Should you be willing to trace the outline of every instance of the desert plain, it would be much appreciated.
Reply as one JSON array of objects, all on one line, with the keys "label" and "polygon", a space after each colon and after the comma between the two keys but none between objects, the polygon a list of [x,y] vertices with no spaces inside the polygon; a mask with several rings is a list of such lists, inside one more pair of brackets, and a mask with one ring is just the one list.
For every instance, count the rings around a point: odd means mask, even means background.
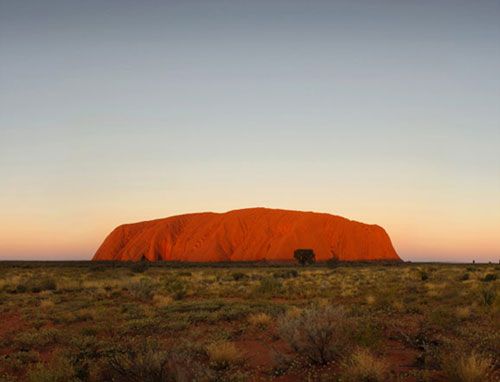
[{"label": "desert plain", "polygon": [[242,263],[196,264],[160,262],[2,262],[0,266],[0,381],[340,381],[499,381],[500,327],[500,303],[497,295],[499,266],[494,264],[330,263],[303,266],[287,263]]}]

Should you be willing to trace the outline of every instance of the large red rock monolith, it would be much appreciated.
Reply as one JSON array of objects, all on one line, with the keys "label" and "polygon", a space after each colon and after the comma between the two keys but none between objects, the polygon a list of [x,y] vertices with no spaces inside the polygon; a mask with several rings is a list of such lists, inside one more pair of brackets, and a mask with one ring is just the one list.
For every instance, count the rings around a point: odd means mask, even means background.
[{"label": "large red rock monolith", "polygon": [[318,262],[335,258],[340,261],[401,260],[394,249],[389,237],[383,228],[377,225],[369,225],[324,213],[307,212],[261,208],[250,208],[220,213],[196,213],[169,217],[162,219],[122,225],[113,230],[98,249],[93,260],[151,261],[166,260],[202,262],[234,261],[281,260],[293,260],[294,250],[300,248],[310,248],[314,250]]}]

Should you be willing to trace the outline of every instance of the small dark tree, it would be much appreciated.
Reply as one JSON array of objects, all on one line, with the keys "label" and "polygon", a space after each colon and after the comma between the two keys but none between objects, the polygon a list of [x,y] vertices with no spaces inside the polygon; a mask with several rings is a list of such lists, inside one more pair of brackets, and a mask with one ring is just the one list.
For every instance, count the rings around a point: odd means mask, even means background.
[{"label": "small dark tree", "polygon": [[313,250],[311,249],[296,249],[294,252],[294,257],[297,261],[299,264],[304,265],[313,264],[315,261],[315,254]]},{"label": "small dark tree", "polygon": [[144,256],[139,260],[141,261],[133,262],[130,268],[133,273],[142,273],[146,271],[149,267],[148,261]]}]

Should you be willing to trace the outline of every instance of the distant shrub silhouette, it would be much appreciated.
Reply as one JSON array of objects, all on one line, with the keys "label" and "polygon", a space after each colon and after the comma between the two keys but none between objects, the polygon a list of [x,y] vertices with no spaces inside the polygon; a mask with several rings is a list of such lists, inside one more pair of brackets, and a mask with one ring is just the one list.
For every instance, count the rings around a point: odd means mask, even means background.
[{"label": "distant shrub silhouette", "polygon": [[333,257],[327,260],[326,263],[327,267],[331,268],[335,268],[341,265],[341,263],[338,258],[339,257],[334,256]]},{"label": "distant shrub silhouette", "polygon": [[133,263],[130,268],[133,273],[142,273],[146,271],[149,267],[149,265],[147,261],[145,260],[141,260],[141,261]]},{"label": "distant shrub silhouette", "polygon": [[296,249],[294,252],[294,257],[297,261],[298,263],[302,265],[306,265],[313,264],[315,261],[315,254],[313,250],[311,249]]}]

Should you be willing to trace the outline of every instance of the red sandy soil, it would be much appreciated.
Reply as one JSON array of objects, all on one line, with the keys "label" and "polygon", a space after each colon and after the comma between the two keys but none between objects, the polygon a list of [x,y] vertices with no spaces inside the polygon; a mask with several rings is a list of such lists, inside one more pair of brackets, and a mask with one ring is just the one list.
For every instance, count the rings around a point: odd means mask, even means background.
[{"label": "red sandy soil", "polygon": [[377,225],[369,225],[324,213],[307,212],[260,208],[251,208],[221,213],[198,213],[176,216],[150,221],[122,225],[113,230],[98,249],[93,260],[109,260],[138,261],[143,259],[151,261],[159,260],[208,262],[227,261],[258,261],[262,260],[281,261],[292,261],[294,250],[300,248],[309,248],[314,250],[317,260],[322,261],[334,258],[341,261],[401,260],[394,249],[389,237],[383,228]]},{"label": "red sandy soil", "polygon": [[[4,339],[12,337],[25,326],[25,324],[20,315],[16,313],[10,313],[6,314],[0,314],[0,323],[1,321],[0,330],[0,339]],[[0,355],[6,354],[9,352],[0,352]]]}]

